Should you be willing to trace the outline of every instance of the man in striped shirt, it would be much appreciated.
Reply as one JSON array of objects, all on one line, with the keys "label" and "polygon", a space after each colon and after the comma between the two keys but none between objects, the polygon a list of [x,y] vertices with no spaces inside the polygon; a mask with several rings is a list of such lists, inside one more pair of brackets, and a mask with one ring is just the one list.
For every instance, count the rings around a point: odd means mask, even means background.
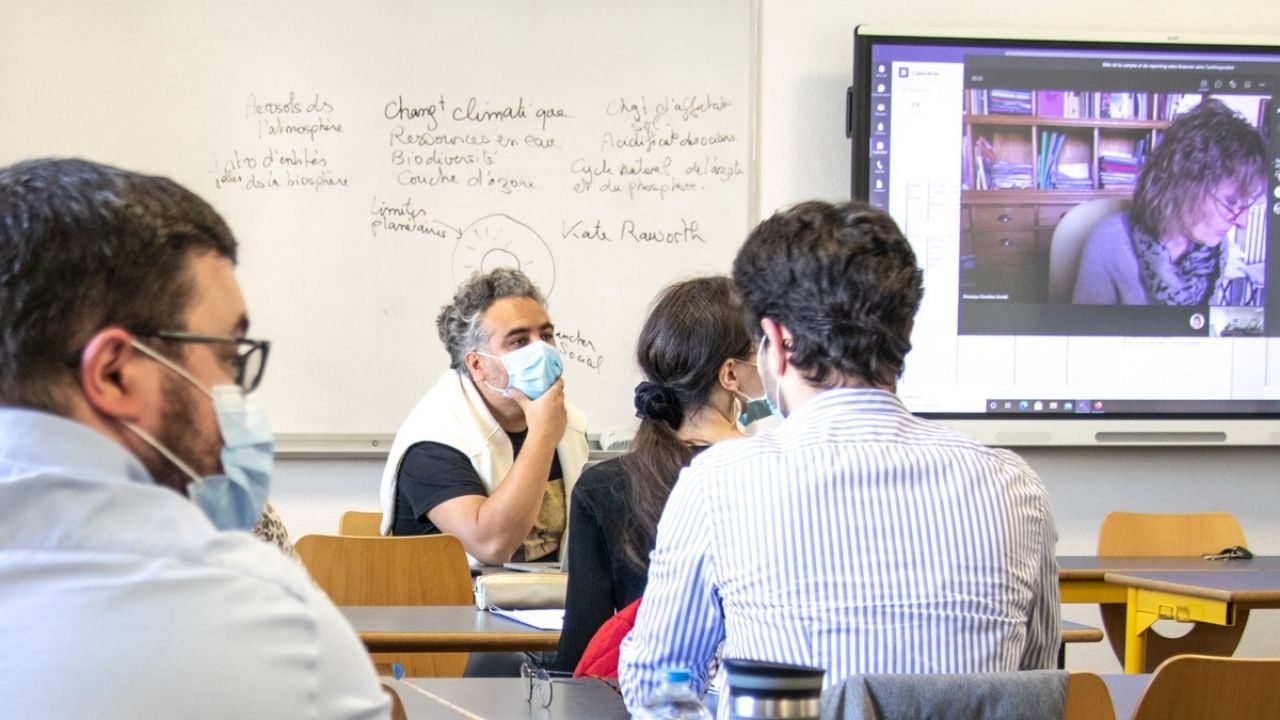
[{"label": "man in striped shirt", "polygon": [[786,422],[753,438],[719,444],[705,451],[681,474],[662,516],[637,623],[621,648],[620,675],[627,707],[637,708],[659,683],[660,667],[689,667],[697,691],[706,685],[708,663],[723,640],[723,656],[822,667],[829,686],[856,672],[983,672],[1054,667],[1059,640],[1059,602],[1054,530],[1045,489],[1033,471],[1012,452],[993,449],[908,412],[895,393],[922,293],[922,276],[908,242],[888,214],[858,201],[839,205],[811,201],[769,218],[753,231],[734,262],[733,277],[759,341],[758,360],[768,399]]}]

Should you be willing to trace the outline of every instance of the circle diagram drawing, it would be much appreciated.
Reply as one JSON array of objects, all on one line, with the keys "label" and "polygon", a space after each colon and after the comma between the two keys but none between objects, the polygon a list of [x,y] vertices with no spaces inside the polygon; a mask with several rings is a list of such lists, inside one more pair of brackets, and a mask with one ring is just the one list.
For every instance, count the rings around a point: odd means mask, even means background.
[{"label": "circle diagram drawing", "polygon": [[480,218],[461,231],[453,252],[452,267],[455,283],[459,284],[476,272],[485,273],[500,267],[514,268],[522,271],[536,284],[545,297],[551,297],[556,279],[555,262],[549,247],[532,228],[504,214],[492,214]]}]

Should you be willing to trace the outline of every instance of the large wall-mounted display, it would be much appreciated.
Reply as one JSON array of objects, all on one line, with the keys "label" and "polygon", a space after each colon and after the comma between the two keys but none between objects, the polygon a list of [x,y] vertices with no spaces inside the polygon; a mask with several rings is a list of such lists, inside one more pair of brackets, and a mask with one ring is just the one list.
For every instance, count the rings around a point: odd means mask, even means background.
[{"label": "large wall-mounted display", "polygon": [[1032,34],[993,37],[859,27],[854,34],[854,70],[849,102],[853,194],[890,211],[914,245],[926,278],[926,293],[899,391],[913,411],[963,425],[989,442],[1006,445],[1119,443],[1280,444],[1280,293],[1267,291],[1280,281],[1280,105],[1280,47],[1271,41],[1190,40],[1151,36],[1048,37]]}]

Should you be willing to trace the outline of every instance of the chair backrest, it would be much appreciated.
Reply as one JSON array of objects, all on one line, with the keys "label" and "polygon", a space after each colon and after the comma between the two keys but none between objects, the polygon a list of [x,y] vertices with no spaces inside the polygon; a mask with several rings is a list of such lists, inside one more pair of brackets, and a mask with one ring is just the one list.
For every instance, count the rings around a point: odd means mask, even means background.
[{"label": "chair backrest", "polygon": [[1067,693],[1063,711],[1063,720],[1116,720],[1112,697],[1104,681],[1097,674],[1086,672],[1071,672],[1068,677]]},{"label": "chair backrest", "polygon": [[1070,303],[1073,295],[1083,247],[1085,242],[1098,222],[1109,215],[1129,209],[1131,202],[1129,198],[1105,197],[1086,201],[1066,212],[1055,227],[1051,238],[1049,262],[1049,303]]},{"label": "chair backrest", "polygon": [[379,537],[328,535],[305,535],[294,544],[304,565],[317,583],[337,605],[467,605],[473,602],[471,578],[465,553],[459,540],[452,535],[434,535],[399,537]]},{"label": "chair backrest", "polygon": [[351,510],[343,513],[339,520],[338,535],[373,536],[381,536],[381,526],[382,514],[378,512],[361,511]]},{"label": "chair backrest", "polygon": [[[1104,519],[1099,533],[1098,556],[1195,556],[1218,551],[1233,545],[1246,545],[1243,530],[1234,516],[1225,512],[1214,512],[1187,514],[1157,514],[1113,512]],[[1173,638],[1162,636],[1153,628],[1148,631],[1146,672],[1150,672],[1163,661],[1177,654],[1194,653],[1230,656],[1239,644],[1248,616],[1247,610],[1237,610],[1235,625],[1227,626],[1198,623],[1185,635]],[[1104,628],[1118,660],[1124,662],[1125,605],[1100,605]]]},{"label": "chair backrest", "polygon": [[[469,566],[460,541],[450,535],[396,537],[331,535],[305,535],[294,544],[297,554],[312,577],[337,605],[473,605],[473,596]],[[467,653],[375,653],[371,657],[381,674],[392,674],[391,664],[399,664],[408,677],[444,676],[457,677],[462,675],[467,662]]]},{"label": "chair backrest", "polygon": [[1183,655],[1166,660],[1156,670],[1133,715],[1133,720],[1272,720],[1280,717],[1280,659],[1226,658],[1195,655]]},{"label": "chair backrest", "polygon": [[1098,556],[1159,556],[1163,557],[1196,556],[1219,551],[1229,546],[1246,544],[1243,529],[1232,513],[1216,512],[1181,514],[1155,514],[1116,511],[1106,515],[1100,529],[1098,543]]}]

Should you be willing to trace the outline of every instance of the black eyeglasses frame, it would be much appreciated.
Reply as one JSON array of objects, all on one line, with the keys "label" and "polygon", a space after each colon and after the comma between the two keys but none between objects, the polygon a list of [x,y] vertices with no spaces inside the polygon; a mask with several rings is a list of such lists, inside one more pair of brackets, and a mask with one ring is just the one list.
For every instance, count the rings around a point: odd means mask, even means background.
[{"label": "black eyeglasses frame", "polygon": [[[270,341],[243,337],[220,336],[199,334],[182,331],[149,331],[130,329],[131,334],[141,338],[152,338],[183,343],[201,343],[235,345],[238,349],[235,361],[235,383],[247,394],[256,389],[260,383],[269,357]],[[256,353],[261,353],[261,358],[253,377],[246,377],[250,358]]]}]

